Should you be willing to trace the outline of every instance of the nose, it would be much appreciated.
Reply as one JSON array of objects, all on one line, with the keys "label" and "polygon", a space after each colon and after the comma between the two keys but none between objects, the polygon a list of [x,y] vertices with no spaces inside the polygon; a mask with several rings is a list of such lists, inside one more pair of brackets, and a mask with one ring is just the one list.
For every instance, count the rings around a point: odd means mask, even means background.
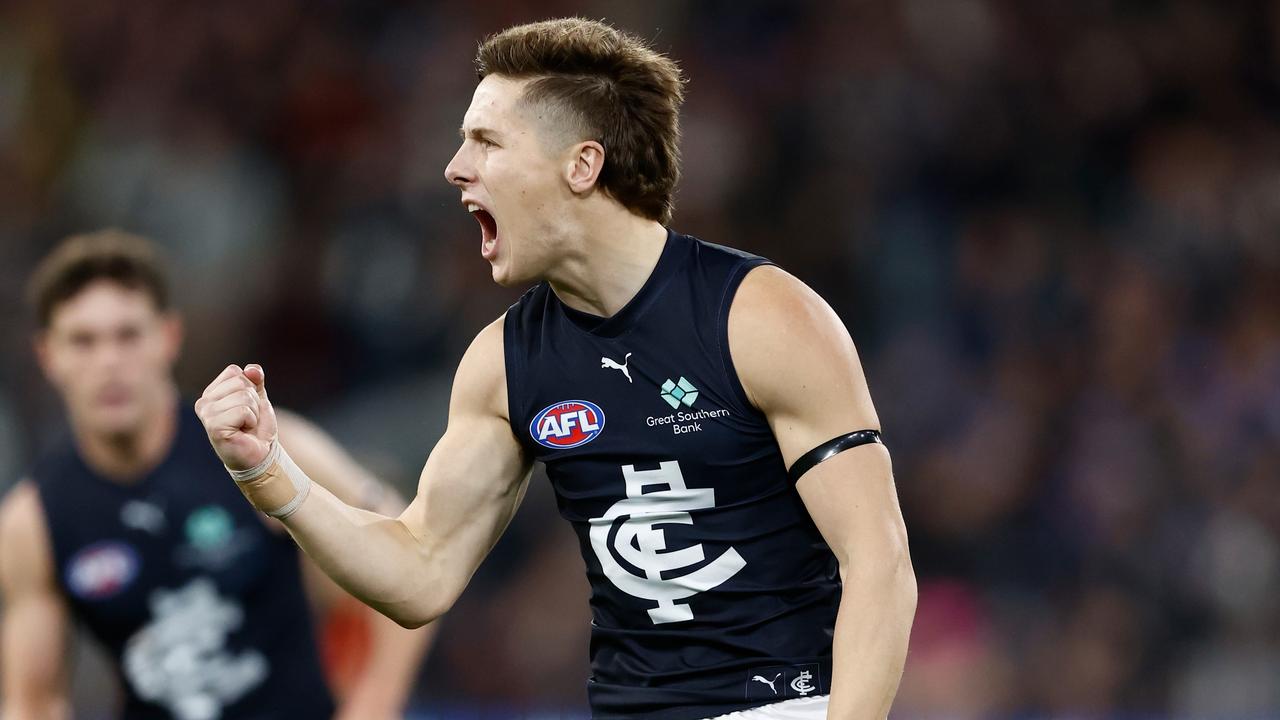
[{"label": "nose", "polygon": [[445,169],[445,177],[449,183],[462,188],[474,180],[474,169],[466,154],[466,143],[464,142],[459,148]]},{"label": "nose", "polygon": [[114,369],[125,361],[126,350],[123,344],[112,339],[104,339],[95,343],[91,356],[92,364],[100,369]]}]

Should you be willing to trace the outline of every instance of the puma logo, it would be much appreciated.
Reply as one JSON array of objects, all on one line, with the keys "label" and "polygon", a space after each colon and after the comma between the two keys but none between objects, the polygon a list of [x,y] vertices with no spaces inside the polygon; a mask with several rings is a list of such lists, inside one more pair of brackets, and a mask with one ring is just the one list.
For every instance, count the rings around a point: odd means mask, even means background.
[{"label": "puma logo", "polygon": [[624,358],[624,361],[620,364],[610,358],[606,357],[601,357],[601,369],[613,369],[621,371],[626,377],[629,383],[633,382],[627,366],[630,357],[633,353],[627,353]]},{"label": "puma logo", "polygon": [[776,681],[781,677],[782,673],[778,673],[772,680],[767,679],[759,675],[753,676],[752,681],[757,681],[769,686],[775,695],[777,695],[778,691],[775,685]]}]

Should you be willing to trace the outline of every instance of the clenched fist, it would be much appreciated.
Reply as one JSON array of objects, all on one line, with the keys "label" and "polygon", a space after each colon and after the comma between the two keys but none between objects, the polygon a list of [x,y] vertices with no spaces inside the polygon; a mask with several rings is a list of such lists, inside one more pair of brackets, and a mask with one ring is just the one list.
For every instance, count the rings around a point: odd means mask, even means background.
[{"label": "clenched fist", "polygon": [[237,471],[253,468],[265,460],[277,435],[276,416],[265,391],[265,374],[259,365],[252,364],[244,366],[230,365],[207,387],[195,404],[196,413],[204,426],[215,452],[229,469]]}]

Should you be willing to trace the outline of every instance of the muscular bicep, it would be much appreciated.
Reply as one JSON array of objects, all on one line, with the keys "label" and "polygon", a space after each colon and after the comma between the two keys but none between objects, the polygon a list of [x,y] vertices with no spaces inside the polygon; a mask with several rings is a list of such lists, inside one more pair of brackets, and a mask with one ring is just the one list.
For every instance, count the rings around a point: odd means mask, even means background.
[{"label": "muscular bicep", "polygon": [[510,437],[510,430],[498,422],[474,421],[452,423],[424,466],[416,497],[401,516],[401,520],[430,547],[446,548],[466,577],[452,578],[465,583],[508,525],[524,495],[530,468]]},{"label": "muscular bicep", "polygon": [[809,470],[797,483],[796,488],[810,515],[829,546],[840,560],[842,573],[854,565],[862,566],[896,562],[907,557],[907,536],[899,505],[888,452],[882,444],[872,444],[843,452]]},{"label": "muscular bicep", "polygon": [[513,434],[506,416],[506,391],[502,344],[502,320],[483,330],[461,361],[454,385],[447,429],[431,453],[423,469],[415,497],[399,518],[425,547],[447,553],[450,558],[451,582],[464,585],[505,529],[523,497],[532,464]]},{"label": "muscular bicep", "polygon": [[[853,341],[837,316],[818,295],[778,268],[764,267],[753,271],[743,282],[730,313],[730,347],[741,380],[751,400],[768,418],[788,468],[807,452],[841,435],[864,429],[879,430],[879,422]],[[906,535],[897,499],[889,454],[883,445],[871,444],[849,449],[809,469],[797,482],[797,490],[820,531],[846,568],[850,560],[899,558],[905,554]]]},{"label": "muscular bicep", "polygon": [[0,670],[3,674],[3,708],[6,715],[14,717],[61,717],[65,712],[65,656],[68,627],[68,611],[54,579],[53,560],[38,494],[33,486],[24,482],[16,486],[0,507],[0,613]]}]

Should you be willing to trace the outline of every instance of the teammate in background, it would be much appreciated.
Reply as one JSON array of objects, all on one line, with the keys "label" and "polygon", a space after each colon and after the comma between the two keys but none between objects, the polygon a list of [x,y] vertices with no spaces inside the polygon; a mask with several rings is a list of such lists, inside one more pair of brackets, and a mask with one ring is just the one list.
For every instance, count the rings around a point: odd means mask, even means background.
[{"label": "teammate in background", "polygon": [[[485,40],[477,56],[479,83],[462,125],[462,144],[445,173],[481,227],[481,254],[502,286],[536,283],[505,315],[481,331],[457,369],[446,432],[426,462],[415,500],[397,518],[357,509],[307,477],[268,400],[261,366],[229,366],[209,386],[196,406],[212,444],[251,503],[282,521],[308,554],[345,588],[407,627],[432,621],[450,608],[512,517],[523,495],[533,461],[544,462],[563,515],[577,531],[592,590],[592,668],[587,692],[596,717],[703,718],[738,712],[734,718],[885,718],[897,690],[915,606],[915,582],[891,469],[857,353],[843,325],[824,301],[798,280],[762,259],[668,230],[679,162],[678,114],[684,87],[677,65],[636,39],[599,22],[567,19],[514,27]],[[795,152],[821,152],[798,142]]]},{"label": "teammate in background", "polygon": [[[65,690],[69,620],[79,621],[110,651],[124,680],[124,719],[333,718],[336,707],[323,675],[311,610],[341,597],[341,591],[303,559],[286,532],[245,505],[210,448],[197,417],[179,397],[171,374],[182,336],[180,319],[169,309],[167,284],[150,243],[116,230],[69,238],[41,264],[31,283],[40,329],[34,345],[42,370],[65,402],[73,438],[38,462],[29,479],[19,482],[0,506],[0,567],[3,717],[26,720],[70,716]],[[406,631],[371,611],[371,649],[364,669],[335,716],[355,720],[400,717],[431,631]],[[280,434],[312,478],[346,503],[383,512],[397,513],[404,504],[363,470],[321,430],[297,416],[280,411]]]}]

